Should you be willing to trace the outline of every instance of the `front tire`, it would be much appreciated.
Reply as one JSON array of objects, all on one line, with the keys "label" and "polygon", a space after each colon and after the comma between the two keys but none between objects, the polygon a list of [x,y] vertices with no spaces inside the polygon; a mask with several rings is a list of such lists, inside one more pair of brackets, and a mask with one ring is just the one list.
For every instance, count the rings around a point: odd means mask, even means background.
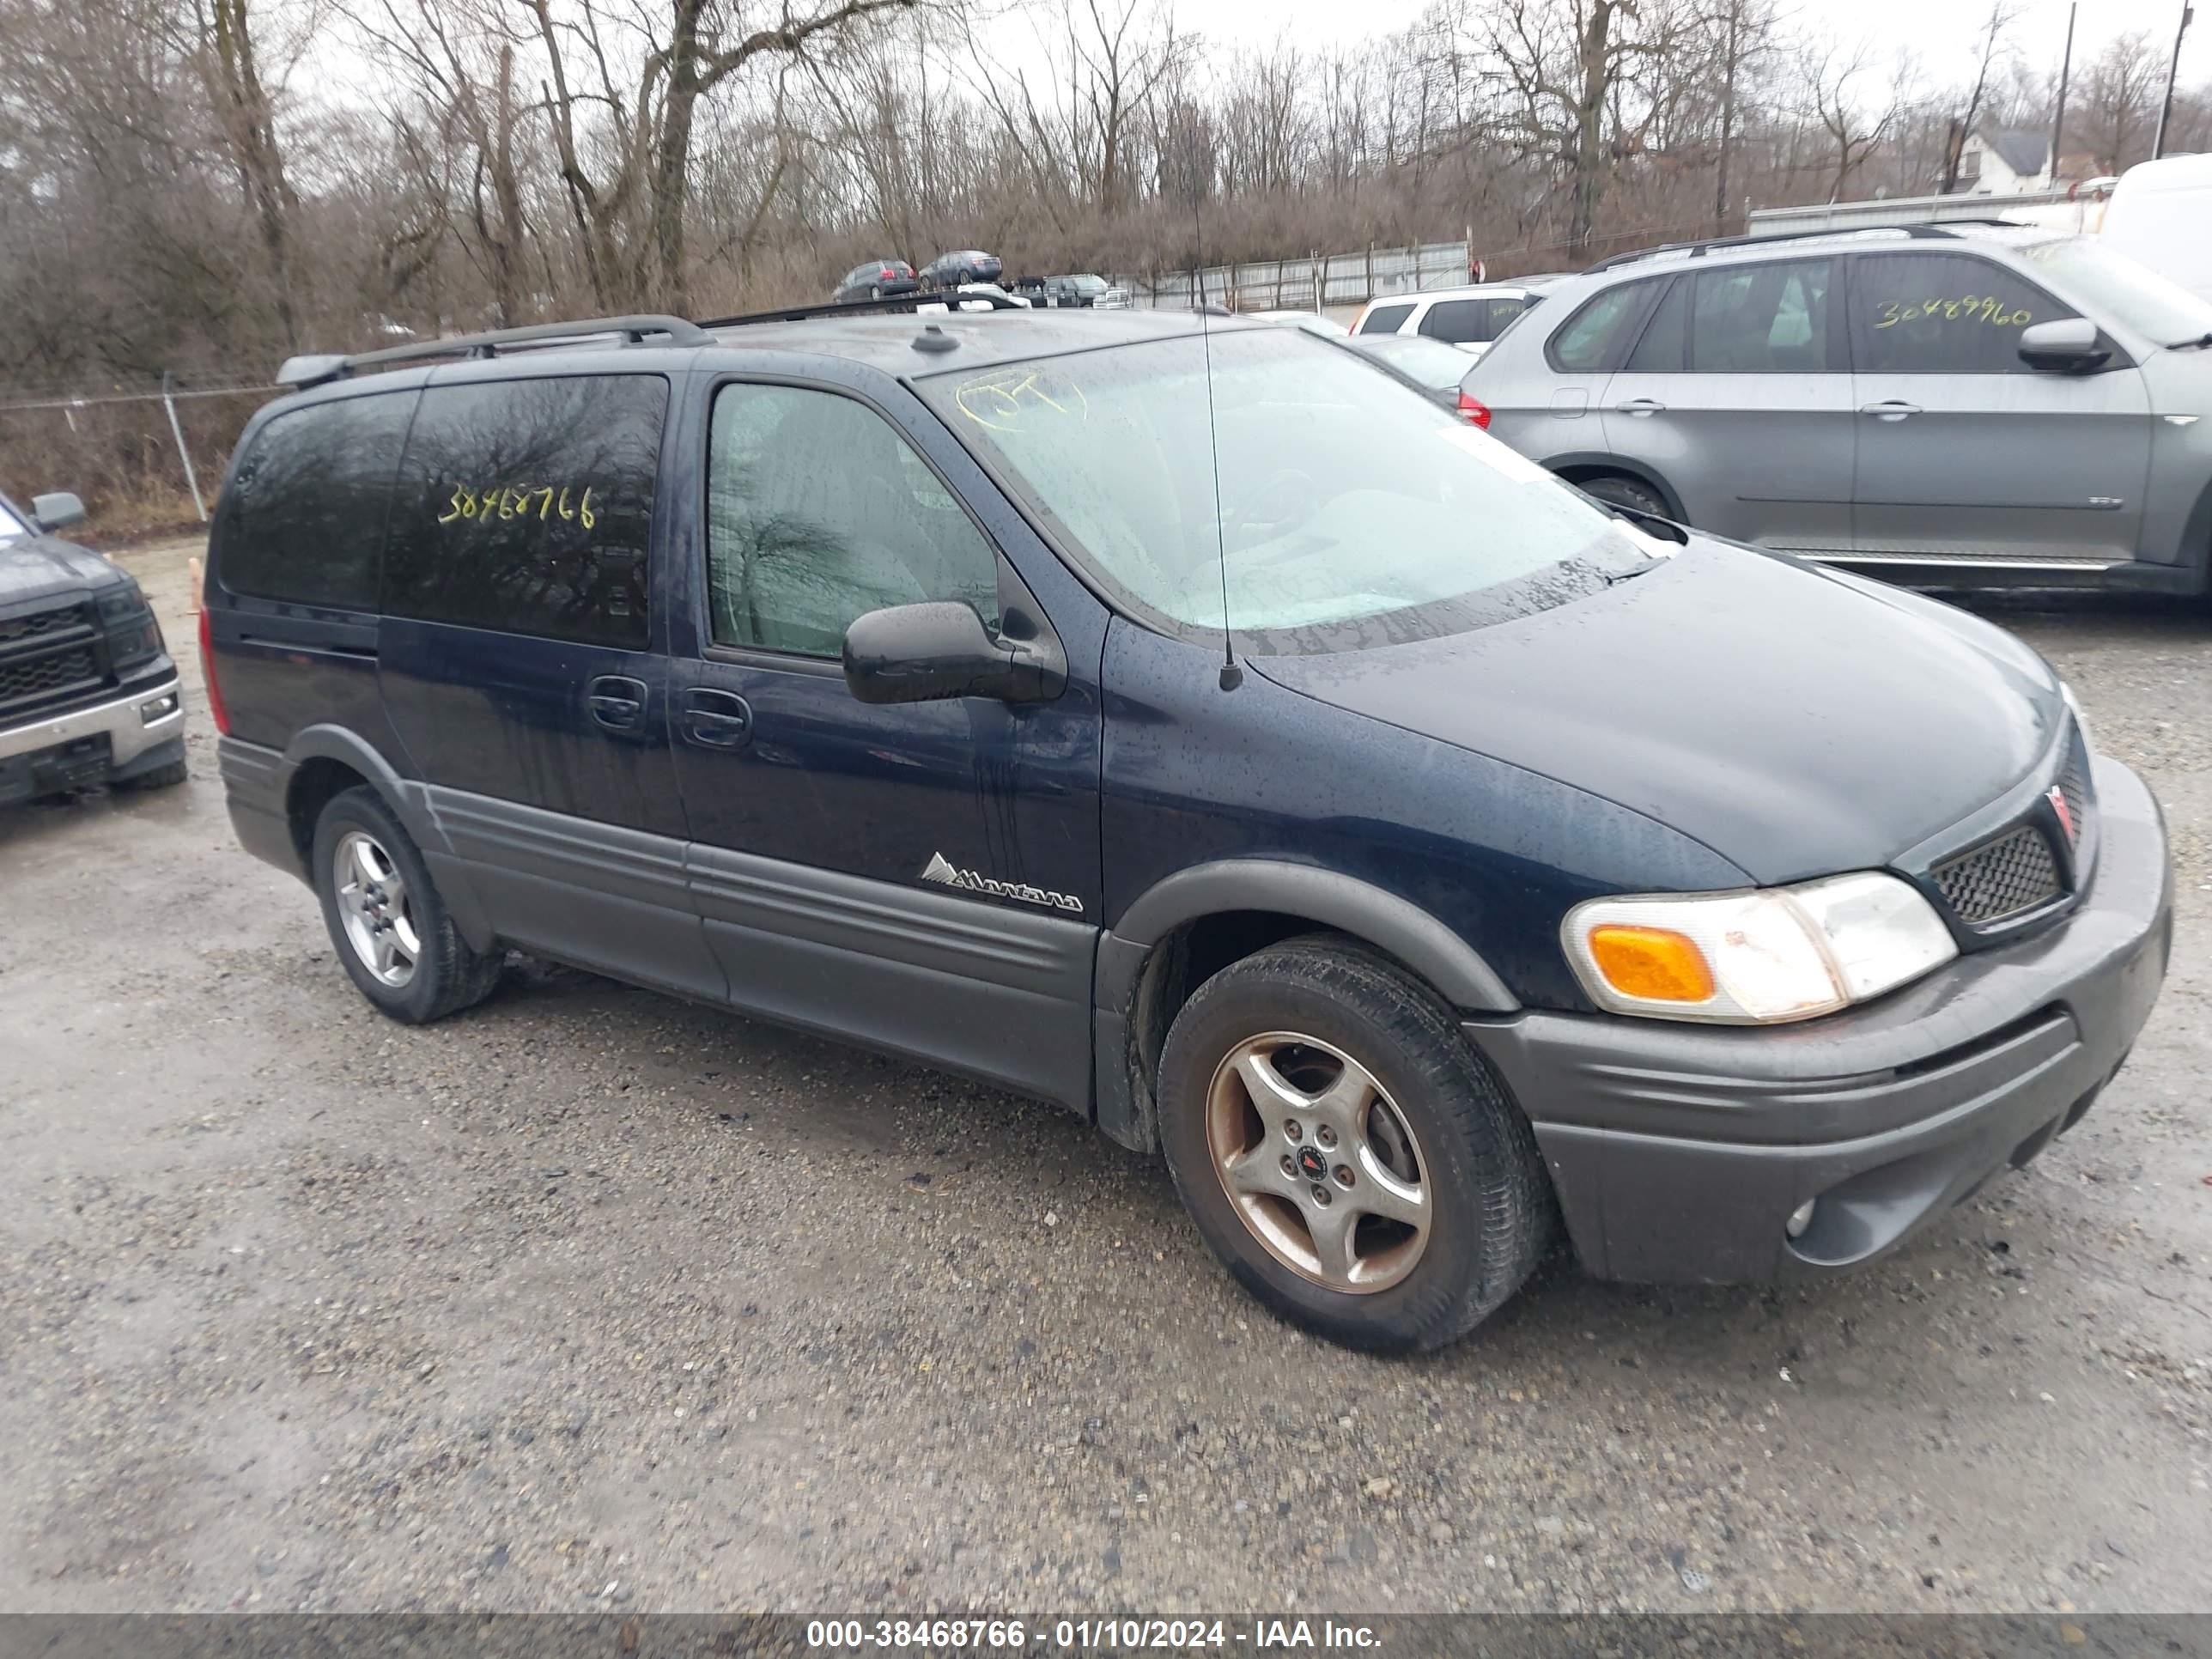
[{"label": "front tire", "polygon": [[325,805],[317,823],[311,856],[314,885],[338,959],[363,995],[384,1014],[406,1024],[426,1024],[484,1000],[496,986],[503,957],[497,949],[478,953],[459,935],[413,839],[390,808],[370,787],[358,787],[338,793]]},{"label": "front tire", "polygon": [[1336,938],[1314,936],[1290,940],[1238,962],[1206,981],[1176,1015],[1162,1057],[1158,1083],[1164,1149],[1177,1188],[1201,1235],[1241,1285],[1279,1314],[1347,1346],[1386,1352],[1436,1348],[1465,1334],[1504,1303],[1532,1272],[1547,1238],[1553,1206],[1532,1131],[1436,996],[1393,965]]}]

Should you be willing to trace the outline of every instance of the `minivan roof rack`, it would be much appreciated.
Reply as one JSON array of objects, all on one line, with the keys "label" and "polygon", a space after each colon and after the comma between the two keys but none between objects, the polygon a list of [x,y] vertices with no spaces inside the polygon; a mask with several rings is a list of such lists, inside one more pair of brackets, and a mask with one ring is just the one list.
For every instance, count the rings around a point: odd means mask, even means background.
[{"label": "minivan roof rack", "polygon": [[362,369],[431,358],[454,356],[494,358],[504,348],[616,335],[634,344],[652,337],[665,337],[672,345],[696,346],[712,343],[697,324],[670,315],[641,313],[615,317],[526,325],[456,337],[416,341],[352,355],[302,355],[288,359],[278,370],[277,383],[300,390],[348,376]]},{"label": "minivan roof rack", "polygon": [[933,290],[869,300],[808,304],[702,320],[697,327],[708,330],[853,314],[915,312],[925,306],[986,307],[994,310],[1024,309],[1007,297],[964,290]]},{"label": "minivan roof rack", "polygon": [[1587,267],[1583,274],[1592,274],[1663,254],[1681,253],[1691,258],[1701,258],[1711,251],[1796,240],[1856,234],[1875,231],[1899,232],[1910,239],[1954,239],[1959,227],[1999,227],[2015,229],[2032,228],[1998,218],[1956,218],[1936,222],[1900,225],[1829,226],[1801,230],[1737,235],[1667,244],[1616,254]]}]

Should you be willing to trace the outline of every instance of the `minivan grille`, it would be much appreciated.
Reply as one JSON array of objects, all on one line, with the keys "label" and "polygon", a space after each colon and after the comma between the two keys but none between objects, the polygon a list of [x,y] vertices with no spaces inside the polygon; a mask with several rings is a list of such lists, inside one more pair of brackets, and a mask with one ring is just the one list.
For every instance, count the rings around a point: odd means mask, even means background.
[{"label": "minivan grille", "polygon": [[2038,826],[2024,823],[1973,850],[1935,867],[1930,875],[1955,913],[1969,927],[1986,926],[2035,909],[2063,896],[2065,890],[2051,846]]},{"label": "minivan grille", "polygon": [[2087,827],[2093,804],[2082,758],[2077,747],[2057,781],[2057,787],[2065,806],[2063,827],[2070,847],[2079,848]]}]

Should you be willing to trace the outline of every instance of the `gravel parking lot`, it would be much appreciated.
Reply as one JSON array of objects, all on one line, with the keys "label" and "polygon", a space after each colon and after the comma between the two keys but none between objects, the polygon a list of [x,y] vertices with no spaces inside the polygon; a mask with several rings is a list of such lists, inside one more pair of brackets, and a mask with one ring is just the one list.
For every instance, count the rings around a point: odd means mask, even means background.
[{"label": "gravel parking lot", "polygon": [[2130,1065],[2078,1131],[1874,1271],[1809,1290],[1662,1291],[1593,1284],[1558,1263],[1477,1337],[1440,1356],[1392,1363],[1343,1353],[1279,1326],[1231,1287],[1185,1224],[1164,1173],[1045,1106],[564,970],[526,965],[482,1009],[416,1031],[373,1013],[336,966],[309,892],[234,848],[197,688],[182,544],[131,556],[195,687],[192,781],[183,790],[0,813],[0,1607],[46,1610],[410,1607],[1072,1611],[1571,1609],[2212,1609],[2212,614],[2170,605],[1997,611],[2075,684],[2104,746],[2146,770],[2170,814],[2181,911],[2172,979]]}]

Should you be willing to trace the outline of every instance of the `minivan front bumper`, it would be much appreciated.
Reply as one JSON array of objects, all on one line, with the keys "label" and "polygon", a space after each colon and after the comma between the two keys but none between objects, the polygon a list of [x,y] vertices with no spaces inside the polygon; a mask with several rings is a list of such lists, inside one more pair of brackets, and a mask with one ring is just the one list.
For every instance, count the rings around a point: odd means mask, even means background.
[{"label": "minivan front bumper", "polygon": [[[2171,875],[2163,821],[2148,788],[2124,764],[2101,757],[2094,764],[2102,844],[2092,884],[2065,921],[2018,944],[1970,955],[1871,1006],[1798,1025],[1757,1029],[1537,1012],[1465,1024],[1532,1121],[1577,1254],[1602,1278],[1650,1282],[1731,1283],[1842,1269],[1883,1255],[2007,1168],[2022,1166],[2081,1117],[2125,1058],[2163,983],[2172,935]],[[1789,1219],[1810,1200],[1813,1212],[1796,1238],[1788,1236]]]}]

